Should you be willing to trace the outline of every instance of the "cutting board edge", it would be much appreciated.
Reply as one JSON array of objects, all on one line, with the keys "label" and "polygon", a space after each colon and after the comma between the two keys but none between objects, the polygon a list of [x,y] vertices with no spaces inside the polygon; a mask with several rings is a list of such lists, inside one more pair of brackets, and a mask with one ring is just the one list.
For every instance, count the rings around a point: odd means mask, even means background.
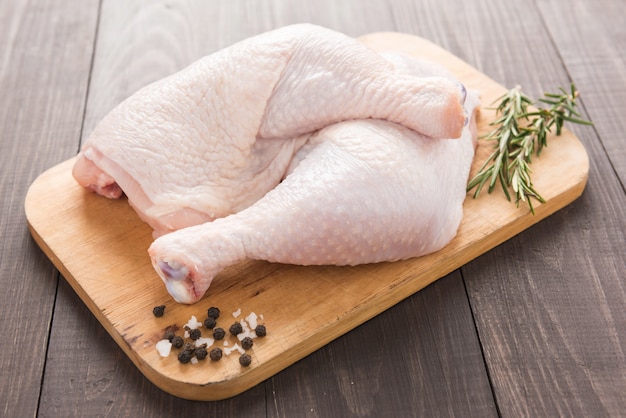
[{"label": "cutting board edge", "polygon": [[[547,204],[538,206],[536,215],[527,214],[532,223],[522,217],[516,218],[514,222],[526,226],[513,236],[503,233],[509,228],[501,228],[502,234],[489,234],[473,244],[481,247],[480,255],[473,257],[460,258],[456,263],[445,265],[428,275],[422,274],[417,281],[414,276],[409,276],[391,288],[384,298],[368,299],[344,316],[290,349],[266,362],[263,369],[255,367],[230,379],[214,382],[197,383],[189,382],[161,373],[152,367],[151,363],[134,350],[85,291],[75,277],[69,272],[32,223],[29,215],[28,206],[30,188],[26,200],[26,211],[29,230],[34,240],[97,319],[146,378],[162,390],[175,396],[188,400],[209,401],[225,399],[235,396],[248,390],[343,335],[346,328],[352,329],[361,325],[407,298],[520,233],[577,200],[584,192],[588,178],[588,168],[576,184],[565,193],[555,197]],[[53,172],[72,162],[76,158],[71,158],[45,171],[40,177],[44,178],[47,172]]]},{"label": "cutting board edge", "polygon": [[[440,271],[450,270],[440,275],[427,277],[426,280],[416,281],[408,277],[394,287],[391,293],[382,299],[365,301],[342,318],[343,322],[336,321],[311,338],[303,340],[292,346],[286,355],[276,356],[264,364],[265,369],[254,367],[229,379],[217,382],[191,383],[160,373],[146,360],[135,351],[86,292],[77,280],[66,268],[45,240],[38,232],[30,216],[28,205],[31,190],[37,181],[54,170],[59,170],[61,166],[70,165],[76,157],[71,158],[47,170],[37,178],[27,193],[25,205],[26,217],[31,235],[81,299],[131,360],[151,382],[161,389],[181,398],[197,400],[218,400],[234,396],[255,386],[259,383],[344,334],[347,323],[351,329],[365,322],[465,264],[504,242],[573,202],[581,196],[585,189],[588,177],[588,156],[585,151],[587,165],[584,173],[576,185],[554,198],[546,205],[536,206],[537,215],[531,218],[521,217],[513,221],[525,225],[513,235],[504,233],[504,228],[499,232],[503,235],[487,235],[478,243],[486,249],[474,257],[468,257]],[[421,40],[440,48],[431,42],[411,35],[392,32],[378,32],[363,36],[389,35]],[[462,62],[459,58],[452,56],[455,60]]]}]

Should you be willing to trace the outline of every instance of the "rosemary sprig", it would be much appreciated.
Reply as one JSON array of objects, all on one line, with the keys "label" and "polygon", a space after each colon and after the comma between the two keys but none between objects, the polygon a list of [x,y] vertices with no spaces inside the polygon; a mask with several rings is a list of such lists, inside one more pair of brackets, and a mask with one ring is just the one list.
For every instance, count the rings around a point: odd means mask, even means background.
[{"label": "rosemary sprig", "polygon": [[[496,127],[480,139],[495,141],[494,150],[477,173],[468,183],[467,192],[475,188],[474,198],[478,197],[484,185],[488,183],[488,193],[491,193],[499,182],[507,199],[511,201],[510,190],[515,194],[515,202],[518,207],[521,200],[528,203],[530,210],[534,215],[533,199],[545,204],[545,201],[533,186],[531,179],[531,165],[533,155],[539,156],[543,148],[547,146],[548,135],[554,127],[556,136],[561,135],[563,126],[566,121],[579,124],[591,125],[591,121],[583,120],[575,108],[579,94],[573,83],[569,93],[560,87],[560,94],[545,93],[544,97],[535,102],[522,92],[520,85],[513,88],[497,99],[494,103],[499,103],[495,109],[497,118],[489,125]],[[548,107],[537,107],[539,102],[550,106]],[[529,106],[535,106],[537,110],[529,110]]]}]

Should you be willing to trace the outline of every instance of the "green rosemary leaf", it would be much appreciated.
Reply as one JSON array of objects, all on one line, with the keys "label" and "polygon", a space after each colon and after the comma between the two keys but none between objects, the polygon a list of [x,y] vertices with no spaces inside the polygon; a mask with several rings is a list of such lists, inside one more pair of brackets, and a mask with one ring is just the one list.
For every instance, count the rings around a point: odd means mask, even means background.
[{"label": "green rosemary leaf", "polygon": [[[554,105],[556,105],[560,103],[560,101],[556,100],[550,100],[545,98],[541,98],[537,101],[544,103]],[[557,95],[556,97],[561,97]],[[547,96],[550,97],[554,97],[552,96]]]},{"label": "green rosemary leaf", "polygon": [[[563,119],[569,122],[578,124],[590,126],[593,125],[593,122],[579,118],[575,118],[564,114]],[[577,116],[579,115],[577,114],[576,114]]]},{"label": "green rosemary leaf", "polygon": [[499,175],[500,183],[502,186],[503,191],[507,199],[507,200],[511,201],[510,195],[508,189],[509,188],[504,185],[508,183],[508,182],[504,177],[504,173],[506,172],[500,172]]},{"label": "green rosemary leaf", "polygon": [[[592,126],[592,122],[583,119],[575,109],[578,92],[572,83],[569,94],[564,88],[559,88],[560,93],[545,93],[543,98],[535,101],[523,93],[520,86],[515,87],[498,98],[494,103],[499,103],[494,109],[497,117],[490,125],[497,127],[480,138],[491,141],[497,141],[491,154],[483,164],[476,175],[468,182],[467,191],[475,189],[473,196],[477,198],[486,183],[490,194],[499,182],[507,199],[511,200],[510,189],[515,195],[515,203],[519,207],[519,201],[526,201],[532,214],[535,213],[532,199],[545,204],[545,199],[535,190],[531,178],[532,171],[530,167],[533,155],[539,156],[543,148],[548,146],[547,139],[553,128],[557,136],[561,135],[564,123],[568,122]],[[529,111],[530,106],[536,106],[539,102],[550,106]]]}]

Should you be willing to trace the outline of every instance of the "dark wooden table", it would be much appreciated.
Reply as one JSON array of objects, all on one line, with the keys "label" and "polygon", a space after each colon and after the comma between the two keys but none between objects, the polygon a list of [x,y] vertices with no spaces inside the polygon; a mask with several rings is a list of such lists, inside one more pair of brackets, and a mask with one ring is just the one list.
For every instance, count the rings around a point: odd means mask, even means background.
[{"label": "dark wooden table", "polygon": [[[484,0],[223,0],[201,1],[93,0],[37,1],[3,0],[0,4],[0,408],[0,415],[8,417],[125,416],[508,416],[624,416],[626,412],[626,197],[624,185],[626,181],[626,4],[621,0],[525,0],[496,2]],[[81,141],[110,109],[144,84],[172,73],[204,55],[249,36],[295,22],[313,22],[356,36],[380,30],[413,33],[439,44],[508,88],[518,84],[535,97],[573,81],[582,93],[581,112],[596,123],[593,127],[570,126],[589,152],[591,168],[587,189],[579,200],[243,394],[220,402],[191,402],[171,396],[147,381],[100,325],[31,239],[22,206],[27,188],[40,172],[76,154]]]}]

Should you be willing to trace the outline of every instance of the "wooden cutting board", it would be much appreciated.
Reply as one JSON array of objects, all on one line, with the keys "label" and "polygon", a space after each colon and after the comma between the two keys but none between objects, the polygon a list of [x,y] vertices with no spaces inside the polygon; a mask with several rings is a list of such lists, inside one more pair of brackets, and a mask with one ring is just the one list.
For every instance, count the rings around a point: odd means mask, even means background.
[{"label": "wooden cutting board", "polygon": [[[534,217],[523,204],[517,209],[500,191],[474,199],[469,195],[465,202],[464,217],[456,238],[440,252],[412,260],[348,267],[322,266],[307,267],[275,264],[259,261],[244,262],[219,274],[202,301],[191,306],[177,304],[170,297],[151,266],[146,250],[152,241],[150,228],[141,222],[125,200],[109,200],[88,192],[76,184],[71,175],[74,158],[45,171],[30,187],[25,202],[26,215],[34,239],[117,343],[148,379],[163,390],[179,397],[198,400],[223,399],[245,391],[426,286],[555,212],[580,196],[586,184],[589,164],[585,149],[574,135],[567,130],[533,162],[535,186],[547,200],[547,204],[537,205]],[[237,351],[215,363],[207,359],[197,364],[180,364],[173,349],[169,357],[161,358],[154,347],[169,327],[180,331],[193,314],[202,322],[209,306],[218,306],[223,313],[217,324],[226,329],[236,320],[231,313],[241,309],[241,318],[252,312],[262,316],[269,335],[256,339],[251,351],[252,365],[244,368],[239,365]],[[483,107],[478,121],[481,134],[495,115],[486,107],[504,92],[504,88],[446,51],[418,37],[396,33],[376,33],[360,38],[375,50],[393,50],[436,61],[447,67],[468,87],[482,91]],[[472,174],[490,152],[490,144],[480,143]],[[166,304],[166,314],[158,319],[152,315],[152,307]],[[231,346],[237,340],[227,337]]]}]

